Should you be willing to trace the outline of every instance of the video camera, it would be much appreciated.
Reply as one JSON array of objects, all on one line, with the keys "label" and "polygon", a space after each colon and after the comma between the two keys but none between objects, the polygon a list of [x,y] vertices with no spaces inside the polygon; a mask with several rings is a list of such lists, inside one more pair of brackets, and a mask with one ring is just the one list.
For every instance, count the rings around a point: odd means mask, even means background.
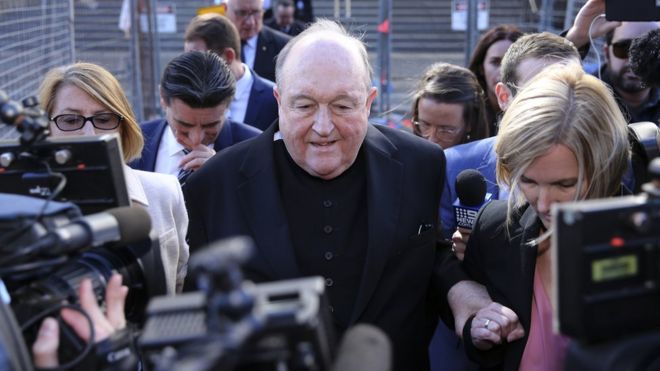
[{"label": "video camera", "polygon": [[[555,290],[553,294],[557,308],[555,312],[555,321],[561,333],[577,340],[581,347],[571,349],[566,365],[574,364],[572,369],[587,370],[658,370],[660,366],[660,318],[657,313],[660,308],[660,158],[655,158],[648,167],[652,182],[645,184],[641,195],[597,200],[591,200],[555,205],[553,211],[553,224],[556,231],[552,248],[554,267]],[[648,368],[650,364],[655,364],[655,368]]]},{"label": "video camera", "polygon": [[303,278],[255,285],[250,282],[244,282],[240,267],[253,254],[254,246],[248,237],[238,237],[218,242],[194,254],[189,261],[189,272],[196,280],[199,291],[170,297],[153,298],[147,310],[147,321],[139,345],[147,365],[157,370],[176,370],[180,369],[197,370],[271,369],[286,370],[329,370],[335,351],[334,332],[324,292],[324,283],[320,277]]},{"label": "video camera", "polygon": [[[32,344],[40,322],[46,316],[57,316],[63,306],[78,308],[78,287],[83,278],[90,278],[98,302],[103,306],[107,282],[114,271],[123,275],[123,284],[129,287],[126,309],[127,320],[141,324],[148,298],[166,293],[164,274],[157,240],[150,238],[151,220],[145,209],[128,207],[128,199],[122,164],[121,144],[116,136],[107,135],[99,137],[56,139],[49,139],[48,119],[33,97],[24,100],[23,105],[11,101],[0,91],[0,119],[3,124],[15,126],[21,134],[19,141],[0,141],[0,291],[0,306],[10,305],[13,315],[4,310],[0,332],[0,369],[24,369],[23,365],[31,365],[30,359],[25,360],[24,344]],[[64,326],[61,330],[59,353],[62,368],[72,367],[89,352],[92,344],[86,344]],[[9,360],[3,363],[3,354],[9,354]],[[19,346],[24,351],[14,351]]]}]

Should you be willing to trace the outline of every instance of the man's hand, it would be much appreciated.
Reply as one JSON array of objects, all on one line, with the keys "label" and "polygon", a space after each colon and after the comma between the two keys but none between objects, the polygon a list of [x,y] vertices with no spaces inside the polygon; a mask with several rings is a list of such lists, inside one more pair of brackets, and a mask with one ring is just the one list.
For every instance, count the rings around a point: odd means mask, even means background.
[{"label": "man's hand", "polygon": [[477,282],[465,280],[459,282],[452,286],[447,295],[447,299],[454,317],[454,328],[457,335],[462,338],[463,334],[462,330],[469,317],[493,302],[488,293],[485,287]]},{"label": "man's hand", "polygon": [[184,156],[179,165],[181,169],[188,170],[188,169],[196,171],[198,169],[209,159],[216,154],[216,151],[201,143],[194,146],[189,142],[188,138],[182,137],[184,138],[180,138],[181,143],[185,148],[189,148],[190,152]]},{"label": "man's hand", "polygon": [[505,341],[510,342],[521,338],[526,334],[516,314],[509,308],[494,302],[478,311],[472,321],[470,332],[472,338],[472,342],[477,349],[484,350],[489,350],[496,344],[500,344]]},{"label": "man's hand", "polygon": [[[79,296],[81,307],[91,317],[94,328],[94,339],[90,339],[91,335],[89,324],[86,318],[79,312],[66,308],[59,312],[62,318],[76,333],[83,340],[97,343],[104,340],[110,336],[117,330],[123,329],[126,325],[124,310],[125,301],[128,290],[127,286],[122,286],[122,276],[115,273],[108,282],[105,295],[106,315],[102,312],[97,303],[93,292],[91,280],[87,279],[82,280],[79,290]],[[54,367],[59,364],[57,353],[59,345],[59,329],[57,321],[52,318],[46,318],[42,323],[35,342],[32,347],[33,359],[36,367]]]},{"label": "man's hand", "polygon": [[471,231],[472,230],[458,227],[452,236],[452,251],[459,260],[463,261],[466,249],[466,246],[468,242]]},{"label": "man's hand", "polygon": [[[577,48],[584,46],[589,42],[589,28],[594,18],[605,12],[605,0],[588,0],[582,7],[578,13],[572,26],[566,34],[566,38],[574,43]],[[592,29],[592,37],[595,38],[602,36],[620,25],[620,22],[610,21],[606,21],[605,18],[601,18],[596,20]]]}]

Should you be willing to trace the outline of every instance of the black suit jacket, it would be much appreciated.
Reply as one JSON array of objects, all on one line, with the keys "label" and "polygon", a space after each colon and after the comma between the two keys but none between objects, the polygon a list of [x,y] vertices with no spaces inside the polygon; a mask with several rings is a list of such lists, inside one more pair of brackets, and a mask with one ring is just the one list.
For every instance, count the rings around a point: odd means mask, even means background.
[{"label": "black suit jacket", "polygon": [[[140,158],[129,163],[129,167],[139,170],[154,172],[155,168],[157,155],[164,131],[168,126],[166,119],[157,119],[141,124],[141,127],[144,139],[144,146]],[[229,120],[225,120],[223,127],[217,137],[214,144],[214,150],[217,152],[234,144],[255,136],[259,135],[261,131],[251,126]]]},{"label": "black suit jacket", "polygon": [[477,350],[473,345],[470,337],[471,319],[466,324],[463,330],[464,342],[469,357],[484,366],[504,370],[518,370],[527,340],[530,327],[534,276],[537,253],[537,246],[532,247],[525,243],[538,237],[541,223],[535,211],[528,205],[522,208],[506,232],[507,201],[492,201],[480,211],[469,239],[463,264],[466,272],[471,278],[485,285],[489,294],[494,301],[512,309],[517,315],[525,331],[525,337],[508,344],[496,346],[491,350],[484,352]]},{"label": "black suit jacket", "polygon": [[[428,370],[427,348],[437,321],[437,303],[432,295],[431,279],[438,255],[436,248],[437,213],[444,175],[444,156],[440,147],[404,132],[381,126],[369,125],[364,145],[367,172],[368,242],[366,259],[350,323],[365,322],[377,325],[388,334],[393,343],[395,370]],[[255,239],[257,254],[243,267],[247,277],[258,282],[299,278],[300,271],[295,257],[275,170],[273,140],[277,125],[273,125],[258,137],[238,144],[219,154],[191,176],[183,189],[190,218],[189,241],[191,252],[215,240],[237,235],[247,235]],[[350,304],[332,302],[333,306]]]},{"label": "black suit jacket", "polygon": [[278,117],[278,105],[273,93],[274,83],[259,76],[256,72],[252,70],[253,79],[254,78],[249,97],[245,115],[244,122],[261,130],[264,130],[272,124]]},{"label": "black suit jacket", "polygon": [[257,42],[257,46],[254,65],[253,68],[260,76],[271,81],[275,81],[275,59],[281,50],[291,38],[291,37],[281,32],[272,29],[264,25],[258,35]]}]

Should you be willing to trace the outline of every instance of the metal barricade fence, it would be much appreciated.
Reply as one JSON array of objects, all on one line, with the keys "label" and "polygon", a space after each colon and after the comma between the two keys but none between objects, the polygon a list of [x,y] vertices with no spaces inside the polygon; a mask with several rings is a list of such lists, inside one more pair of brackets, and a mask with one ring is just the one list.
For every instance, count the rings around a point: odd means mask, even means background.
[{"label": "metal barricade fence", "polygon": [[[0,4],[0,89],[6,92],[12,99],[19,100],[36,93],[44,73],[53,67],[71,62],[74,58],[74,42],[72,34],[73,23],[72,0],[3,0]],[[0,127],[0,139],[14,136],[14,130],[7,127]]]},{"label": "metal barricade fence", "polygon": [[[34,94],[45,72],[52,67],[79,61],[87,61],[100,64],[112,72],[120,81],[140,121],[162,115],[159,105],[158,83],[162,70],[168,61],[182,51],[184,28],[199,8],[219,3],[221,0],[1,0],[0,5],[0,89],[6,90],[15,100]],[[422,19],[406,19],[417,1],[394,0],[392,53],[415,53],[415,44],[425,48],[422,53],[443,53],[451,61],[461,63],[455,56],[465,53],[461,36],[441,26],[428,27],[434,24],[447,24],[450,20],[446,9],[451,0],[424,2],[428,15]],[[527,31],[547,30],[557,32],[571,23],[576,13],[586,0],[490,0],[490,25],[504,22],[517,24]],[[340,20],[349,22],[350,28],[364,31],[371,52],[375,52],[379,0],[353,0],[344,3],[353,9],[351,18]],[[315,0],[316,15],[334,18],[334,0]],[[414,43],[412,36],[403,29],[422,25],[422,42]],[[417,78],[420,67],[408,66],[403,69],[411,80]],[[395,95],[405,93],[399,85],[393,89]],[[396,62],[392,66],[394,76],[399,68]],[[432,41],[432,35],[443,41]],[[437,14],[441,18],[433,18],[433,14]],[[140,27],[129,27],[138,23]],[[122,5],[124,9],[122,22]]]}]

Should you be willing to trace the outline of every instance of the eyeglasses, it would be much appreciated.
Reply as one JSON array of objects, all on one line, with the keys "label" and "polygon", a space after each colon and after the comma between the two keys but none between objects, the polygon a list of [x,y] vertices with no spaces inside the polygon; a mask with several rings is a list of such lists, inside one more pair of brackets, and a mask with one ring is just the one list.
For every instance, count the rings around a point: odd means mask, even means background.
[{"label": "eyeglasses", "polygon": [[264,10],[260,9],[251,9],[253,10],[247,9],[235,9],[237,10],[232,10],[235,15],[239,18],[258,17],[262,16]]},{"label": "eyeglasses", "polygon": [[112,130],[117,128],[123,119],[123,116],[113,113],[103,113],[87,117],[74,114],[63,114],[50,118],[61,131],[74,131],[83,128],[86,122],[89,120],[96,129],[105,130]]},{"label": "eyeglasses", "polygon": [[440,126],[434,126],[425,122],[421,121],[413,121],[413,123],[419,130],[422,136],[426,138],[431,137],[434,133],[439,134],[453,136],[460,132],[463,129],[455,127],[442,125]]},{"label": "eyeglasses", "polygon": [[612,50],[614,55],[618,58],[623,59],[627,59],[629,56],[629,51],[632,40],[630,39],[624,39],[619,41],[612,44]]}]

